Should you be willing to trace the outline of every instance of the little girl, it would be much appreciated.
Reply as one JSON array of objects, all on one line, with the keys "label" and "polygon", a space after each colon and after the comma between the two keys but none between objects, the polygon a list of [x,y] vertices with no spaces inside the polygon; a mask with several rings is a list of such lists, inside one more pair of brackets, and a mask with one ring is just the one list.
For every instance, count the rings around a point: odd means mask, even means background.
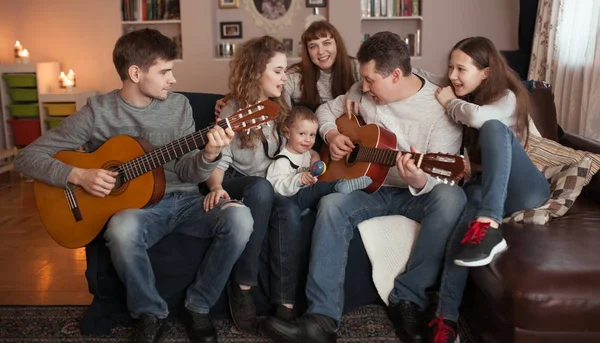
[{"label": "little girl", "polygon": [[287,139],[287,143],[268,168],[266,177],[271,182],[276,193],[288,197],[297,204],[301,211],[308,208],[316,207],[321,197],[334,192],[345,194],[368,187],[373,182],[369,176],[363,176],[355,179],[326,182],[317,182],[317,178],[310,173],[310,167],[319,160],[319,155],[312,148],[314,144],[318,128],[318,120],[315,114],[306,107],[293,107],[284,125],[283,135]]},{"label": "little girl", "polygon": [[540,135],[529,120],[530,97],[522,83],[490,40],[482,37],[472,37],[460,41],[452,49],[449,57],[448,74],[449,86],[437,90],[436,97],[455,121],[465,125],[465,144],[471,164],[472,177],[463,187],[468,201],[466,209],[448,242],[436,317],[429,325],[432,330],[431,343],[454,342],[457,338],[459,308],[468,275],[468,267],[484,266],[490,263],[496,255],[508,247],[502,233],[502,218],[506,215],[517,211],[535,208],[544,203],[549,195],[549,185],[545,177],[534,165],[524,150],[530,132]]}]

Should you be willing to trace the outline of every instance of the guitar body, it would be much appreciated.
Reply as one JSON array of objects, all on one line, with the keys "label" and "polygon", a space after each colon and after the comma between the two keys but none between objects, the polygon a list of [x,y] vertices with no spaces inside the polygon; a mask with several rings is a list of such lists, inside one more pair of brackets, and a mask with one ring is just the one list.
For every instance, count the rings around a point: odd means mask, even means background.
[{"label": "guitar body", "polygon": [[[160,200],[164,194],[165,186],[164,170],[161,166],[134,179],[122,184],[118,182],[110,194],[103,198],[93,196],[78,186],[72,191],[81,216],[78,221],[70,206],[68,198],[64,188],[55,187],[38,181],[34,181],[34,194],[39,214],[43,224],[50,236],[59,244],[68,248],[76,248],[84,246],[94,239],[102,229],[112,215],[126,209],[137,209]],[[152,146],[144,139],[121,135],[111,138],[94,152],[90,153],[71,151],[61,151],[53,156],[68,165],[86,169],[110,169],[153,150]]]},{"label": "guitar body", "polygon": [[[355,178],[362,176],[369,176],[373,182],[365,191],[371,193],[376,192],[383,184],[387,176],[390,166],[375,163],[365,162],[351,162],[348,157],[338,161],[334,161],[330,159],[329,145],[324,144],[321,150],[320,155],[321,160],[325,162],[327,166],[326,172],[319,177],[319,181],[330,181]],[[337,127],[339,132],[349,137],[355,145],[376,148],[395,150],[397,145],[397,140],[395,135],[389,131],[374,124],[370,124],[366,125],[353,114],[350,120],[347,115],[343,113],[336,121]]]}]

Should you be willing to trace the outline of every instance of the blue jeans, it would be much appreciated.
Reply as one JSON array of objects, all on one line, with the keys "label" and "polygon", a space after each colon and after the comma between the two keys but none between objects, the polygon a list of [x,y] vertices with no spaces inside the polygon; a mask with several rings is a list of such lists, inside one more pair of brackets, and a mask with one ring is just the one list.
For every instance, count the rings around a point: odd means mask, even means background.
[{"label": "blue jeans", "polygon": [[289,197],[299,208],[301,212],[306,209],[315,208],[318,204],[321,198],[331,193],[335,192],[335,185],[340,181],[331,181],[329,182],[318,182],[312,185],[307,186],[302,188],[293,196]]},{"label": "blue jeans", "polygon": [[345,277],[348,248],[356,227],[360,222],[375,217],[389,215],[403,215],[421,223],[421,229],[405,272],[396,277],[394,288],[390,296],[390,303],[395,304],[403,300],[409,300],[423,309],[429,304],[425,289],[435,284],[442,265],[447,240],[465,206],[467,200],[461,187],[438,184],[429,193],[419,196],[413,196],[407,188],[384,187],[375,193],[369,194],[362,191],[357,191],[347,194],[333,193],[322,198],[318,208],[317,217],[312,237],[312,246],[306,290],[309,306],[307,313],[327,315],[340,323],[344,302],[343,288]]},{"label": "blue jeans", "polygon": [[505,215],[518,211],[535,208],[545,203],[549,196],[550,189],[548,182],[544,176],[531,161],[511,130],[498,120],[489,120],[480,129],[479,140],[481,148],[483,173],[476,175],[465,184],[463,188],[467,197],[467,206],[451,236],[447,246],[444,267],[440,289],[440,299],[437,310],[436,315],[443,313],[446,319],[457,321],[459,316],[459,308],[467,279],[469,268],[455,265],[453,261],[455,256],[462,245],[461,241],[468,229],[468,222],[478,217],[483,216],[489,217],[500,223]]},{"label": "blue jeans", "polygon": [[258,282],[258,273],[261,249],[268,229],[269,262],[271,271],[270,284],[271,301],[275,304],[293,304],[295,300],[295,290],[298,278],[299,267],[298,252],[298,243],[301,239],[300,210],[292,201],[285,197],[274,193],[271,183],[265,178],[253,176],[245,176],[231,167],[226,173],[223,186],[232,199],[241,199],[250,210],[254,219],[254,231],[242,255],[233,270],[232,279],[234,283],[251,286],[256,286]]},{"label": "blue jeans", "polygon": [[137,318],[143,314],[151,314],[161,318],[166,318],[169,312],[166,303],[160,296],[155,286],[154,276],[147,250],[169,233],[179,233],[205,239],[214,239],[203,259],[194,282],[188,287],[184,306],[193,312],[208,313],[210,308],[217,301],[225,286],[232,267],[242,252],[252,232],[252,217],[247,207],[231,202],[223,202],[207,213],[203,208],[203,196],[195,192],[185,193],[167,193],[158,203],[139,209],[128,209],[115,214],[109,221],[104,236],[114,266],[126,289],[128,308],[132,317]]}]

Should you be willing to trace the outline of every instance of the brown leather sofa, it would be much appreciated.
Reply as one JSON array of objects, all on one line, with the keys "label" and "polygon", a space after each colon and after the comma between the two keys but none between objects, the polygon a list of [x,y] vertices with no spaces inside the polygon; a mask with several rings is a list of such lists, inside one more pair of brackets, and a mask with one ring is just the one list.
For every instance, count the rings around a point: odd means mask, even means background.
[{"label": "brown leather sofa", "polygon": [[[472,269],[463,300],[462,314],[485,342],[520,343],[550,343],[559,342],[600,343],[600,177],[598,173],[586,187],[573,206],[563,217],[551,219],[547,225],[504,224],[503,228],[509,249],[497,257],[490,265]],[[600,153],[600,142],[567,133],[558,138],[556,112],[552,90],[537,81],[532,92],[534,105],[532,117],[543,136],[575,149]]]}]

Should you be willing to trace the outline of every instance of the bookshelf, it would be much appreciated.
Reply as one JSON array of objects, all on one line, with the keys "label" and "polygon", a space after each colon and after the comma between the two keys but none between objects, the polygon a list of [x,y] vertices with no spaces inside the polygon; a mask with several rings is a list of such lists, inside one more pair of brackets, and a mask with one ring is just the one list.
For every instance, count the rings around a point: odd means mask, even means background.
[{"label": "bookshelf", "polygon": [[381,31],[390,31],[395,33],[404,39],[408,46],[413,60],[421,58],[422,50],[422,33],[423,25],[422,0],[359,0],[361,7],[361,32],[363,36],[363,40],[371,35]]},{"label": "bookshelf", "polygon": [[178,47],[178,59],[183,60],[181,20],[180,0],[121,0],[121,19],[122,33],[125,34],[139,29],[150,28],[158,30],[163,34],[175,41]]}]

